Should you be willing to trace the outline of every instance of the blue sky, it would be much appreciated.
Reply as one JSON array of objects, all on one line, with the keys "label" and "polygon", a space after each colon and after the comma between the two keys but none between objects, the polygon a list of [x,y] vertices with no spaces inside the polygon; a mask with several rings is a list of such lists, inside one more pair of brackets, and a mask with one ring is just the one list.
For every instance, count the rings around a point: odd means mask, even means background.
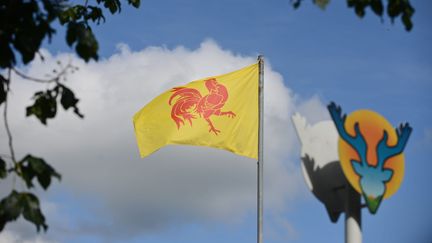
[{"label": "blue sky", "polygon": [[[414,129],[405,151],[405,178],[397,194],[382,203],[376,216],[362,210],[363,242],[431,242],[432,236],[430,231],[432,210],[430,149],[432,145],[432,56],[431,3],[427,1],[411,1],[416,11],[413,17],[414,29],[407,33],[398,18],[393,25],[386,16],[382,21],[368,10],[364,19],[359,19],[344,1],[332,1],[324,12],[306,0],[300,9],[294,11],[288,0],[254,1],[238,0],[234,1],[162,0],[153,2],[143,1],[138,11],[125,5],[119,15],[107,17],[106,23],[94,28],[100,44],[100,62],[86,65],[70,54],[71,50],[64,44],[64,33],[59,31],[51,45],[45,45],[47,62],[36,61],[27,70],[29,74],[43,75],[56,60],[72,60],[81,70],[70,77],[69,83],[78,96],[86,118],[82,121],[65,112],[45,128],[18,112],[13,114],[17,152],[29,151],[44,157],[63,174],[64,180],[54,185],[48,192],[40,192],[50,228],[48,232],[36,235],[33,226],[21,220],[7,227],[0,241],[101,242],[254,242],[256,233],[254,192],[255,186],[255,162],[228,153],[205,148],[168,147],[143,160],[138,158],[130,120],[134,112],[164,89],[205,76],[221,74],[252,63],[259,53],[265,56],[268,72],[267,106],[266,155],[265,229],[264,242],[344,242],[343,215],[336,224],[331,223],[324,208],[307,189],[300,172],[300,147],[289,118],[293,112],[299,111],[314,122],[328,118],[324,108],[331,100],[340,104],[345,112],[366,108],[382,113],[394,126],[407,120]],[[36,86],[26,87],[20,82],[15,89],[15,108],[23,110]],[[45,144],[32,144],[28,137],[47,136]]]}]

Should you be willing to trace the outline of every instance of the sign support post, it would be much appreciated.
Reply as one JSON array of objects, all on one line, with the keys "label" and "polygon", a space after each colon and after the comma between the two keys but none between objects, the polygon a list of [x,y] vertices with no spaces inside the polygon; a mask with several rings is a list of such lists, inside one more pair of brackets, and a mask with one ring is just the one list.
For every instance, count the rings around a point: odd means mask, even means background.
[{"label": "sign support post", "polygon": [[345,243],[362,243],[361,218],[361,197],[359,193],[355,191],[355,190],[351,185],[347,184],[346,186],[347,190],[345,204]]}]

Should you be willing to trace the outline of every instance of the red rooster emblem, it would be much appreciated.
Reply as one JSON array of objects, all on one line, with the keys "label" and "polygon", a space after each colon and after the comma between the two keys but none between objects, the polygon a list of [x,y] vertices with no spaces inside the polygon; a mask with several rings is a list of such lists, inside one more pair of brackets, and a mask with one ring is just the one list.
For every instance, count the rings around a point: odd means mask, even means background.
[{"label": "red rooster emblem", "polygon": [[210,126],[209,132],[213,132],[216,136],[221,130],[216,129],[210,119],[211,115],[222,116],[226,116],[233,118],[236,116],[234,112],[230,111],[221,111],[228,98],[228,92],[225,86],[221,84],[220,85],[214,77],[205,81],[205,84],[209,92],[209,94],[203,97],[197,89],[182,87],[176,87],[171,90],[173,93],[170,98],[168,104],[172,105],[171,116],[179,130],[182,124],[183,126],[186,119],[192,127],[192,119],[196,118],[195,114],[198,113],[200,117],[204,118]]}]

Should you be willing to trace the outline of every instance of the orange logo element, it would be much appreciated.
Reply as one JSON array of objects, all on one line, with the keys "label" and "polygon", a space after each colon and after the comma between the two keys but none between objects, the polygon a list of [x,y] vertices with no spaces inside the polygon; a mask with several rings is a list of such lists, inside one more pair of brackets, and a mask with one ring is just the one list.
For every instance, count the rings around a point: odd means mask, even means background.
[{"label": "orange logo element", "polygon": [[174,93],[170,97],[168,104],[172,106],[171,117],[176,124],[179,130],[182,124],[183,126],[186,119],[192,127],[192,119],[197,119],[194,114],[198,113],[200,117],[205,119],[210,127],[209,132],[213,132],[216,136],[221,130],[216,129],[210,119],[211,115],[222,116],[226,116],[233,118],[237,115],[231,111],[221,111],[228,98],[228,91],[224,85],[218,83],[214,77],[205,81],[205,84],[209,92],[209,94],[203,97],[198,90],[193,88],[179,87],[174,88],[170,91]]}]

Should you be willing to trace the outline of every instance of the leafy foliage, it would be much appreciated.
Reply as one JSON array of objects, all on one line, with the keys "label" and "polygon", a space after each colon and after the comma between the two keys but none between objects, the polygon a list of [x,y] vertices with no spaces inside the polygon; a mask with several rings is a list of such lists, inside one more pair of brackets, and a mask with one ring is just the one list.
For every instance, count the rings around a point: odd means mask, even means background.
[{"label": "leafy foliage", "polygon": [[26,108],[26,115],[29,116],[33,115],[37,117],[42,123],[46,125],[46,120],[50,118],[54,118],[56,114],[57,110],[57,105],[54,92],[51,90],[49,90],[45,92],[38,92],[34,94],[35,103],[33,105]]},{"label": "leafy foliage", "polygon": [[34,104],[26,108],[26,116],[35,115],[45,126],[47,123],[47,119],[51,119],[55,117],[57,112],[57,101],[60,96],[60,103],[65,110],[72,108],[75,114],[82,118],[84,117],[80,112],[77,106],[78,100],[75,96],[73,92],[63,84],[58,83],[54,88],[44,91],[40,91],[34,94],[34,98],[35,100]]},{"label": "leafy foliage", "polygon": [[[387,0],[387,13],[393,24],[395,19],[401,16],[402,23],[404,24],[406,31],[410,31],[413,27],[411,19],[415,11],[411,4],[409,0]],[[353,8],[357,16],[361,18],[365,17],[365,10],[368,6],[372,9],[373,13],[382,18],[384,13],[384,5],[382,0],[347,0],[347,4],[349,8]],[[323,9],[327,6],[330,0],[313,0],[313,3]],[[295,9],[299,8],[303,0],[291,0],[292,4]]]},{"label": "leafy foliage", "polygon": [[[70,0],[0,0],[0,104],[5,108],[4,120],[9,142],[10,156],[0,156],[0,179],[4,179],[11,173],[20,178],[29,189],[33,188],[35,179],[42,188],[47,190],[53,178],[61,179],[60,174],[42,158],[27,155],[20,161],[16,161],[12,144],[12,136],[8,126],[7,117],[7,104],[10,80],[10,75],[6,78],[3,74],[3,69],[8,69],[9,73],[13,72],[25,79],[41,83],[48,84],[48,88],[33,95],[34,103],[26,108],[26,115],[36,117],[42,124],[46,125],[48,119],[52,119],[56,116],[59,105],[65,110],[72,109],[77,116],[84,118],[77,106],[79,100],[71,90],[60,80],[64,80],[69,70],[73,72],[76,68],[69,64],[61,70],[52,70],[56,77],[48,79],[40,79],[27,76],[19,71],[16,67],[19,64],[28,64],[38,55],[43,59],[42,55],[38,52],[44,40],[50,41],[56,32],[53,26],[57,20],[66,31],[65,41],[85,61],[98,60],[99,45],[91,27],[105,21],[104,10],[112,14],[120,13],[122,4],[119,0],[96,0],[94,5],[89,5],[87,0],[82,5]],[[39,200],[36,195],[28,192],[18,192],[13,189],[11,193],[0,201],[0,232],[7,223],[22,217],[36,226],[37,231],[48,228],[41,210]],[[127,0],[128,4],[136,8],[140,7],[140,0]]]},{"label": "leafy foliage", "polygon": [[68,27],[66,36],[66,40],[69,46],[73,46],[75,42],[76,44],[75,49],[78,55],[86,61],[89,61],[91,58],[98,61],[98,54],[97,56],[98,47],[98,43],[90,27],[81,22],[75,23],[77,22],[72,22],[68,24]]},{"label": "leafy foliage", "polygon": [[19,192],[12,190],[11,194],[0,201],[0,231],[2,231],[7,222],[14,221],[21,215],[27,220],[33,223],[36,227],[39,232],[41,227],[46,231],[48,227],[45,221],[45,218],[41,211],[40,206],[39,200],[34,194],[25,192]]},{"label": "leafy foliage", "polygon": [[[28,221],[32,222],[36,227],[37,231],[40,231],[41,226],[46,231],[48,227],[45,222],[45,218],[40,208],[39,199],[34,194],[26,192],[19,192],[12,190],[11,194],[4,198],[0,202],[0,231],[2,231],[6,223],[17,220],[16,219],[21,215]],[[33,179],[36,178],[42,188],[46,189],[50,186],[52,178],[54,177],[60,180],[61,176],[58,172],[41,158],[35,157],[31,155],[26,155],[22,160],[16,163],[14,167],[8,170],[7,168],[7,164],[4,160],[0,158],[0,178],[4,179],[9,172],[13,172],[24,180],[25,183],[28,188],[33,188]]]},{"label": "leafy foliage", "polygon": [[[22,63],[27,64],[34,59],[45,37],[50,41],[56,31],[52,26],[54,21],[58,20],[62,26],[66,26],[67,30],[66,39],[69,46],[75,46],[75,50],[78,55],[86,61],[98,59],[98,42],[92,31],[90,24],[93,23],[98,24],[105,19],[103,8],[107,9],[112,15],[121,12],[121,4],[120,0],[96,0],[97,5],[89,5],[73,4],[66,0],[62,1],[56,0],[0,0],[0,54],[0,68],[6,68],[14,66],[17,62],[16,55],[18,52],[21,56]],[[140,0],[127,0],[128,4],[138,9],[140,4]]]},{"label": "leafy foliage", "polygon": [[0,68],[10,67],[16,63],[15,55],[13,48],[21,54],[23,63],[26,64],[33,60],[35,54],[39,49],[42,42],[45,37],[51,38],[55,31],[50,24],[55,18],[57,12],[60,11],[61,6],[55,1],[42,1],[42,4],[35,0],[27,1],[22,0],[12,1],[2,0],[0,4],[0,53],[2,53],[0,60]]},{"label": "leafy foliage", "polygon": [[0,159],[0,179],[3,179],[7,177],[7,165],[5,161],[1,158]]},{"label": "leafy foliage", "polygon": [[31,155],[26,155],[17,165],[17,171],[24,180],[28,188],[34,187],[32,180],[36,177],[40,185],[46,190],[51,183],[51,177],[55,177],[60,180],[62,176],[58,173],[48,164],[42,159]]},{"label": "leafy foliage", "polygon": [[0,106],[6,99],[7,92],[7,88],[8,80],[7,79],[3,77],[4,76],[0,74]]}]

